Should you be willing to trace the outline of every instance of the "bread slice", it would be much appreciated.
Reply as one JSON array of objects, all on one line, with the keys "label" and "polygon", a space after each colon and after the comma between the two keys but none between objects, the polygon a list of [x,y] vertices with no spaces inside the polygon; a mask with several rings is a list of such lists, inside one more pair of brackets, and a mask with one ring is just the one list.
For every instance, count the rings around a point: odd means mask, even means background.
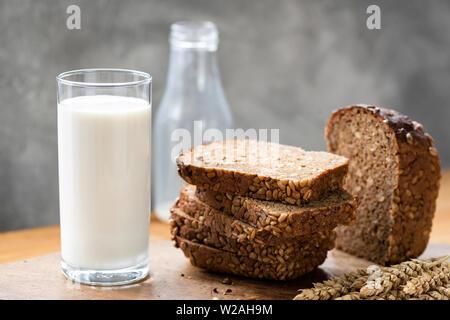
[{"label": "bread slice", "polygon": [[196,194],[197,198],[215,209],[220,210],[237,219],[245,221],[259,229],[270,231],[275,235],[282,233],[293,236],[299,236],[308,235],[316,232],[334,229],[338,225],[348,225],[354,223],[356,215],[355,210],[357,206],[357,199],[344,190],[339,190],[326,194],[322,199],[313,201],[299,207],[295,205],[289,205],[277,202],[260,200],[238,195],[228,194],[212,191],[204,191],[197,189]]},{"label": "bread slice", "polygon": [[328,122],[325,133],[329,151],[350,158],[349,173],[344,187],[350,192],[359,196],[359,203],[355,226],[338,228],[337,247],[352,254],[383,264],[393,264],[420,255],[426,247],[431,229],[439,187],[440,173],[440,162],[432,137],[424,132],[422,125],[395,111],[372,106],[355,105],[335,111]]},{"label": "bread slice", "polygon": [[202,189],[242,195],[265,200],[275,200],[291,204],[299,205],[304,202],[312,201],[320,198],[329,191],[337,190],[341,187],[348,168],[348,159],[325,152],[307,152],[299,148],[254,140],[227,140],[195,147],[179,155],[177,162],[179,175],[189,183],[197,186]]},{"label": "bread slice", "polygon": [[175,246],[181,248],[186,257],[190,259],[191,265],[206,269],[210,271],[249,277],[254,278],[261,278],[275,280],[287,280],[297,278],[313,270],[318,266],[323,263],[327,255],[327,249],[318,248],[312,255],[305,256],[298,260],[287,263],[281,263],[277,264],[265,263],[243,256],[239,256],[233,253],[221,250],[184,239],[176,235],[175,240]]},{"label": "bread slice", "polygon": [[[318,227],[311,223],[300,230],[305,232],[297,232],[285,221],[281,220],[279,221],[275,214],[269,216],[274,223],[266,226],[262,227],[243,221],[214,208],[197,198],[195,194],[195,187],[191,185],[185,185],[181,190],[179,199],[176,202],[173,207],[182,210],[186,214],[201,222],[212,229],[214,232],[218,232],[228,237],[235,236],[240,242],[247,241],[263,244],[276,244],[281,241],[301,241],[302,238],[309,239],[314,232],[327,232],[334,228],[325,228],[333,224],[329,223]],[[320,216],[320,210],[315,213]],[[322,221],[319,216],[316,221]],[[345,218],[349,215],[344,214]],[[305,231],[313,231],[308,233]]]},{"label": "bread slice", "polygon": [[172,237],[179,236],[190,241],[210,246],[219,249],[257,260],[264,263],[272,263],[276,264],[283,263],[289,263],[298,259],[306,255],[314,254],[317,248],[329,250],[334,248],[335,232],[330,230],[316,233],[307,237],[294,238],[289,241],[280,240],[278,243],[270,244],[261,244],[257,242],[240,239],[239,234],[228,234],[222,230],[215,230],[202,222],[186,214],[181,210],[177,208],[172,208],[170,224]]}]

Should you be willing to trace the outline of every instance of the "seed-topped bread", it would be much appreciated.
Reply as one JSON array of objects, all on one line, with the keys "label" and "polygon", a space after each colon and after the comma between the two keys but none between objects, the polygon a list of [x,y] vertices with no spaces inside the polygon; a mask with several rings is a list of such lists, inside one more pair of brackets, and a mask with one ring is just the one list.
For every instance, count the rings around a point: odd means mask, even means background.
[{"label": "seed-topped bread", "polygon": [[317,248],[321,248],[331,250],[334,246],[334,241],[336,236],[334,231],[330,230],[315,233],[312,235],[289,239],[279,239],[279,241],[269,244],[262,243],[259,241],[250,241],[245,238],[240,237],[241,233],[229,233],[230,229],[216,228],[219,226],[206,224],[200,215],[197,219],[183,212],[181,209],[173,207],[171,210],[171,219],[170,221],[172,237],[179,236],[185,239],[210,246],[219,249],[235,253],[240,256],[245,256],[266,263],[286,263],[297,260],[301,257],[309,253]]},{"label": "seed-topped bread", "polygon": [[237,219],[245,221],[259,229],[270,231],[275,235],[280,234],[285,234],[295,236],[299,236],[311,234],[319,231],[330,230],[334,229],[338,225],[348,225],[354,223],[356,215],[355,210],[357,206],[357,199],[344,190],[336,190],[325,195],[324,198],[310,202],[301,206],[290,205],[272,201],[261,200],[228,193],[223,193],[212,191],[204,191],[197,189],[195,194],[198,199],[214,208],[230,215]]},{"label": "seed-topped bread", "polygon": [[[255,204],[254,214],[266,215],[271,221],[263,227],[258,222],[254,223],[248,220],[242,220],[233,215],[227,214],[222,210],[215,208],[200,200],[196,195],[195,186],[186,184],[181,190],[179,198],[172,208],[179,208],[185,213],[200,221],[204,224],[209,226],[215,231],[225,234],[229,237],[232,235],[238,235],[241,241],[246,240],[259,242],[260,244],[278,243],[280,239],[286,240],[301,237],[310,237],[312,233],[323,231],[328,231],[334,229],[336,225],[345,222],[351,222],[354,218],[354,212],[356,205],[354,198],[345,192],[341,196],[346,200],[341,199],[337,200],[334,196],[329,196],[334,199],[324,200],[329,206],[318,207],[317,204],[311,203],[304,209],[294,206],[290,206],[280,203],[271,203],[275,205],[262,206],[264,211],[259,211],[258,203]],[[273,207],[273,211],[266,210]]]},{"label": "seed-topped bread", "polygon": [[212,271],[221,273],[237,275],[255,278],[260,278],[276,280],[284,280],[295,279],[313,270],[324,261],[327,255],[327,250],[324,248],[315,248],[312,253],[301,257],[297,260],[289,263],[280,263],[276,264],[270,263],[266,263],[244,256],[239,256],[233,253],[190,241],[177,236],[175,238],[175,246],[181,248],[187,258],[189,258],[192,265]]},{"label": "seed-topped bread", "polygon": [[355,105],[335,111],[328,122],[325,133],[329,151],[350,158],[349,173],[343,188],[359,197],[359,205],[357,209],[356,225],[351,227],[338,227],[337,247],[352,254],[383,264],[393,264],[420,255],[426,247],[431,229],[439,187],[440,173],[440,162],[432,137],[424,132],[422,125],[395,111],[372,106]]},{"label": "seed-topped bread", "polygon": [[328,192],[339,189],[348,170],[348,159],[325,152],[308,152],[295,147],[260,141],[245,140],[229,140],[198,146],[180,154],[177,161],[179,175],[190,184],[196,185],[201,189],[242,195],[265,200],[275,200],[291,204],[301,205],[302,203],[319,199]]}]

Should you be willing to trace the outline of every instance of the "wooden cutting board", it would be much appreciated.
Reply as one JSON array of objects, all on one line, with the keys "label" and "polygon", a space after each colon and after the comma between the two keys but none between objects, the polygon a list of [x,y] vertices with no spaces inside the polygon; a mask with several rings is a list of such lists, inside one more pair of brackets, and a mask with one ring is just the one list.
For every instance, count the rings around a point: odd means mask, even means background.
[{"label": "wooden cutting board", "polygon": [[[329,252],[327,260],[319,268],[297,280],[287,282],[255,280],[239,277],[211,273],[191,266],[180,250],[173,247],[172,243],[167,241],[151,242],[150,249],[150,276],[142,282],[132,285],[116,287],[96,287],[83,285],[67,280],[60,271],[60,254],[56,253],[26,260],[0,265],[0,299],[208,299],[292,299],[296,294],[299,288],[311,287],[312,283],[322,281],[331,277],[345,273],[361,267],[366,267],[372,263],[335,250]],[[430,244],[422,257],[432,257],[450,254],[450,245],[440,244]],[[223,284],[222,280],[228,277],[234,284]]]}]

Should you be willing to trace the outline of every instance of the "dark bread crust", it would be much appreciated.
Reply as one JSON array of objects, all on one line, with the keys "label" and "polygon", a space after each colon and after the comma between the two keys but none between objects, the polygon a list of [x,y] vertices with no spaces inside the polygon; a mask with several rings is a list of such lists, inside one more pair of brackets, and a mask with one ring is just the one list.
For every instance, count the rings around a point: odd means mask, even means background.
[{"label": "dark bread crust", "polygon": [[[214,208],[202,201],[195,195],[195,187],[186,184],[181,190],[179,198],[172,207],[175,209],[180,209],[186,214],[201,222],[203,224],[211,228],[212,231],[217,232],[224,235],[228,238],[235,237],[241,242],[248,241],[266,245],[273,244],[277,244],[281,241],[301,241],[301,239],[309,239],[314,233],[305,233],[311,229],[311,225],[304,227],[303,232],[295,233],[293,228],[289,226],[285,220],[279,223],[275,216],[270,220],[278,222],[263,228],[246,222],[227,214],[220,210]],[[314,232],[327,232],[334,228],[323,228]],[[349,214],[353,217],[354,207],[350,206],[347,210],[352,210]]]},{"label": "dark bread crust", "polygon": [[314,254],[318,248],[330,250],[334,247],[334,242],[336,235],[334,231],[319,232],[307,237],[301,237],[293,239],[289,241],[281,240],[277,243],[269,244],[261,244],[255,241],[241,240],[237,234],[227,234],[225,230],[215,230],[202,222],[186,214],[181,210],[177,208],[172,208],[170,224],[172,237],[179,236],[190,241],[206,245],[253,259],[265,263],[271,263],[275,264],[284,263],[290,263],[308,255]]},{"label": "dark bread crust", "polygon": [[277,264],[265,263],[243,256],[239,256],[233,253],[221,250],[184,239],[176,235],[175,240],[175,246],[181,248],[186,257],[189,258],[192,265],[198,267],[206,269],[210,271],[254,278],[261,278],[275,280],[286,280],[295,279],[313,270],[318,266],[323,263],[327,255],[327,249],[318,248],[312,255],[302,257],[301,259],[287,263],[281,263]]},{"label": "dark bread crust", "polygon": [[[177,159],[178,173],[186,181],[197,186],[203,190],[237,194],[264,200],[275,200],[290,204],[296,204],[300,206],[303,203],[319,199],[329,191],[340,189],[348,169],[348,160],[342,157],[334,158],[325,152],[307,152],[295,147],[273,144],[249,140],[226,141],[195,147],[185,152],[181,153]],[[268,163],[260,165],[262,169],[248,162],[250,169],[246,172],[245,161],[240,158],[234,159],[236,165],[223,166],[220,159],[205,159],[200,150],[217,149],[225,154],[227,143],[236,145],[241,152],[246,150],[246,144],[255,145],[263,151],[275,145],[280,151],[280,158],[269,158],[275,156],[269,152],[264,155]],[[317,171],[311,174],[311,169],[315,160],[308,160],[308,174],[302,179],[301,170],[292,170],[289,165],[284,165],[285,160],[294,161],[291,159],[287,159],[289,154],[298,154],[300,158],[314,158],[323,164],[328,163],[326,168],[317,167]],[[284,168],[286,175],[270,173],[275,167]],[[300,159],[296,165],[300,167],[304,164]]]},{"label": "dark bread crust", "polygon": [[[352,113],[354,117],[365,115],[374,117],[382,129],[393,143],[393,150],[389,150],[395,155],[395,168],[391,175],[395,180],[394,187],[387,193],[392,195],[386,198],[388,211],[384,213],[389,218],[379,227],[387,230],[387,236],[378,239],[376,244],[372,243],[377,240],[367,235],[365,239],[358,236],[374,226],[358,224],[358,217],[366,206],[363,202],[368,200],[360,199],[361,205],[357,212],[357,224],[352,227],[337,229],[338,234],[337,247],[352,254],[368,259],[381,264],[394,264],[420,255],[424,250],[428,242],[438,194],[440,177],[440,161],[433,140],[430,135],[424,133],[422,125],[395,111],[372,106],[354,105],[335,111],[329,119],[325,132],[329,151],[339,154],[343,152],[336,149],[333,133],[337,128],[342,117]],[[369,248],[374,245],[385,248],[383,252],[375,252]],[[351,192],[357,186],[345,184],[345,188]],[[350,169],[349,176],[355,173]],[[352,165],[353,158],[349,156]],[[377,220],[372,222],[377,225]]]},{"label": "dark bread crust", "polygon": [[250,198],[238,195],[226,194],[213,191],[204,191],[197,189],[196,194],[197,198],[212,207],[236,218],[245,221],[258,228],[262,228],[267,231],[271,231],[274,235],[281,234],[286,234],[294,236],[301,236],[310,234],[321,231],[332,230],[338,225],[350,225],[355,222],[357,199],[352,196],[342,189],[325,195],[325,198],[311,202],[300,207]]}]

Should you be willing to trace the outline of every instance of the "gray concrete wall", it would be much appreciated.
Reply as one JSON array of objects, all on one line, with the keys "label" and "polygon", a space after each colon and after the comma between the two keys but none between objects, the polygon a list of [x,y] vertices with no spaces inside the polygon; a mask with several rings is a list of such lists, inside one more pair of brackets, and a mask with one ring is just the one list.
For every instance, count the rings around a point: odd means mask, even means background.
[{"label": "gray concrete wall", "polygon": [[[149,1],[139,0],[67,1],[45,0],[0,0],[0,231],[58,223],[57,153],[55,75],[66,70],[95,67],[116,67],[137,69],[153,73],[154,107],[158,106],[165,84],[169,49],[167,40],[170,23],[179,20],[192,19],[213,20],[218,24],[221,34],[219,59],[223,82],[237,127],[250,128],[281,128],[281,142],[311,149],[324,149],[323,128],[331,111],[338,107],[361,102],[395,108],[420,121],[435,138],[445,167],[450,165],[450,151],[448,144],[450,133],[450,18],[450,1],[343,1],[257,0]],[[374,2],[382,8],[382,30],[370,31],[365,27],[366,7]],[[66,7],[70,4],[79,4],[82,14],[82,29],[77,31],[66,30]]]}]

